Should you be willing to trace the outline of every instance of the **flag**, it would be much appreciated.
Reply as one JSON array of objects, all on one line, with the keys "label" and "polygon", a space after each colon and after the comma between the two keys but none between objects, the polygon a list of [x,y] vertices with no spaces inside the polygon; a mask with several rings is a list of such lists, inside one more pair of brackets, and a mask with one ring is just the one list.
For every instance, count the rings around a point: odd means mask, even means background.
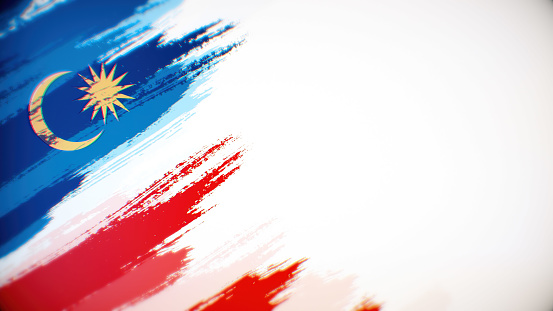
[{"label": "flag", "polygon": [[0,141],[2,145],[0,192],[0,304],[1,310],[109,310],[113,309],[166,310],[550,310],[553,285],[550,177],[553,173],[551,131],[552,3],[485,1],[259,1],[240,0],[32,1],[3,3],[0,15]]}]

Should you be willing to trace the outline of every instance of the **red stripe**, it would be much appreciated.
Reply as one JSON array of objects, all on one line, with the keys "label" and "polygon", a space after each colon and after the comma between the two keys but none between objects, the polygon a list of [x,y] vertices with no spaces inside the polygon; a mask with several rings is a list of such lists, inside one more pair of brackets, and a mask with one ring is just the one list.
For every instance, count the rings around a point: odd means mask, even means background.
[{"label": "red stripe", "polygon": [[300,265],[305,259],[293,263],[283,268],[284,263],[272,267],[266,273],[258,274],[251,272],[245,275],[215,295],[195,305],[188,310],[192,311],[241,310],[245,311],[249,310],[258,311],[272,310],[286,299],[282,299],[275,301],[275,297],[283,292],[294,281],[299,270]]},{"label": "red stripe", "polygon": [[130,271],[118,279],[84,299],[75,306],[74,310],[82,311],[111,310],[126,303],[134,303],[152,296],[168,286],[172,285],[179,277],[173,273],[182,269],[187,265],[189,261],[183,261],[186,257],[190,249],[185,248],[177,252],[170,252],[160,256],[156,256],[144,261],[141,265]]},{"label": "red stripe", "polygon": [[377,311],[381,310],[381,305],[373,302],[372,299],[368,298],[366,298],[357,305],[353,310],[354,311]]},{"label": "red stripe", "polygon": [[102,288],[121,277],[135,266],[144,262],[155,254],[151,249],[160,244],[167,238],[202,215],[202,211],[193,209],[199,202],[230,177],[241,166],[236,162],[242,155],[242,151],[236,152],[214,167],[203,173],[200,179],[190,184],[168,201],[148,208],[143,207],[145,203],[156,199],[182,177],[188,174],[214,155],[234,139],[228,138],[213,146],[198,153],[186,161],[179,164],[175,170],[168,173],[116,213],[119,217],[115,218],[105,227],[92,235],[80,244],[43,266],[38,267],[22,277],[0,288],[0,304],[3,310],[59,310],[70,307],[85,297]]}]

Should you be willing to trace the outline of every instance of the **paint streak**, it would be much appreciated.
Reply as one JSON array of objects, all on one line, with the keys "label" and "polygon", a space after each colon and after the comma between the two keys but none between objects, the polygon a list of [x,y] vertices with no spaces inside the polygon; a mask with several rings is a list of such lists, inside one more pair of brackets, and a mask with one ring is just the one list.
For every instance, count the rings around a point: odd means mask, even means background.
[{"label": "paint streak", "polygon": [[[63,198],[67,194],[78,187],[84,178],[83,176],[68,177],[64,177],[62,181],[53,181],[50,186],[41,190],[32,198],[4,215],[0,217],[0,257],[5,255],[32,237],[34,233],[40,231],[49,222],[49,218],[45,216],[50,208],[60,202]],[[37,228],[31,232],[24,231],[35,224]]]},{"label": "paint streak", "polygon": [[[0,229],[6,233],[0,236],[0,256],[4,256],[21,246],[41,230],[51,219],[47,214],[63,197],[76,189],[80,185],[68,180],[78,172],[81,179],[86,177],[87,167],[117,149],[122,150],[135,145],[154,131],[195,107],[202,98],[180,101],[186,91],[190,91],[191,85],[206,77],[210,70],[242,43],[238,42],[216,48],[209,48],[216,39],[228,34],[236,26],[218,21],[200,27],[173,42],[163,44],[158,43],[164,35],[156,35],[117,59],[117,73],[128,72],[124,80],[137,85],[129,91],[130,96],[136,98],[127,107],[131,113],[118,111],[119,123],[113,118],[108,118],[105,125],[99,118],[90,122],[90,114],[80,113],[83,105],[67,104],[82,96],[82,92],[75,86],[84,86],[82,79],[76,74],[89,75],[88,64],[98,71],[100,65],[80,59],[82,51],[69,53],[78,56],[78,65],[70,69],[75,72],[67,76],[67,81],[57,80],[61,85],[49,88],[42,111],[44,119],[50,129],[60,137],[77,141],[89,139],[101,131],[115,125],[118,129],[96,141],[94,148],[81,149],[70,154],[53,150],[40,140],[29,125],[27,110],[22,110],[0,125],[0,143],[7,152],[0,163],[0,197],[5,198],[0,207]],[[200,54],[197,59],[184,59],[192,50]],[[33,88],[44,76],[38,76],[39,81],[29,80]],[[23,94],[27,102],[32,89]],[[9,222],[9,226],[1,226],[1,222]],[[16,103],[18,98],[9,101]],[[98,53],[93,53],[95,60]]]},{"label": "paint streak", "polygon": [[176,252],[170,252],[163,255],[150,258],[146,260],[140,265],[113,282],[79,302],[73,309],[78,311],[95,310],[111,310],[124,304],[133,303],[149,298],[163,289],[173,284],[179,277],[178,271],[182,271],[190,261],[185,259],[191,248],[186,248]]},{"label": "paint streak", "polygon": [[259,274],[251,272],[245,275],[212,297],[193,306],[189,310],[194,311],[207,310],[211,311],[218,310],[254,310],[259,311],[272,310],[288,298],[274,299],[292,284],[300,271],[299,266],[307,259],[302,259],[284,267],[284,263],[273,266],[265,273]]},{"label": "paint streak", "polygon": [[70,307],[86,297],[122,277],[136,266],[145,263],[157,253],[151,249],[162,244],[164,240],[206,212],[193,208],[241,167],[238,162],[244,152],[240,149],[203,173],[199,179],[191,183],[167,201],[162,203],[152,203],[183,177],[217,154],[222,149],[236,139],[229,137],[220,142],[199,152],[188,160],[178,164],[175,170],[166,173],[164,177],[158,180],[136,198],[108,218],[111,220],[108,225],[78,245],[46,264],[38,267],[27,274],[0,288],[0,310],[59,310]]},{"label": "paint streak", "polygon": [[381,305],[373,302],[371,298],[366,298],[362,300],[352,311],[380,311],[381,309]]}]

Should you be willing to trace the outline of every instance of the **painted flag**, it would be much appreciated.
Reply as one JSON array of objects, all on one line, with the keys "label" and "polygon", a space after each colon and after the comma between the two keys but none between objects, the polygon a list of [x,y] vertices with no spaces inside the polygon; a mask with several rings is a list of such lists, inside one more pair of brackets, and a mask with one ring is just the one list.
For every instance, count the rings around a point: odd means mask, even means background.
[{"label": "painted flag", "polygon": [[35,0],[3,2],[0,14],[0,310],[401,310],[551,310],[553,306],[552,160],[553,1],[419,1],[151,0],[131,1]]}]

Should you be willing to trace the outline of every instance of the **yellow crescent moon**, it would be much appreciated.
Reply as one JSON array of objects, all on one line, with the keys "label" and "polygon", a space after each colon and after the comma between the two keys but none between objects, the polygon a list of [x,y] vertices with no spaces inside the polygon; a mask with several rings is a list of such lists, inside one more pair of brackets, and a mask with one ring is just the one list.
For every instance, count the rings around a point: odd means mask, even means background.
[{"label": "yellow crescent moon", "polygon": [[39,138],[52,148],[68,151],[77,150],[87,147],[99,138],[103,131],[92,138],[84,141],[77,141],[79,142],[65,140],[55,135],[48,127],[44,119],[42,111],[42,104],[44,95],[49,86],[58,78],[70,72],[71,71],[61,71],[53,74],[44,79],[35,89],[32,95],[28,106],[30,123],[34,131]]}]

